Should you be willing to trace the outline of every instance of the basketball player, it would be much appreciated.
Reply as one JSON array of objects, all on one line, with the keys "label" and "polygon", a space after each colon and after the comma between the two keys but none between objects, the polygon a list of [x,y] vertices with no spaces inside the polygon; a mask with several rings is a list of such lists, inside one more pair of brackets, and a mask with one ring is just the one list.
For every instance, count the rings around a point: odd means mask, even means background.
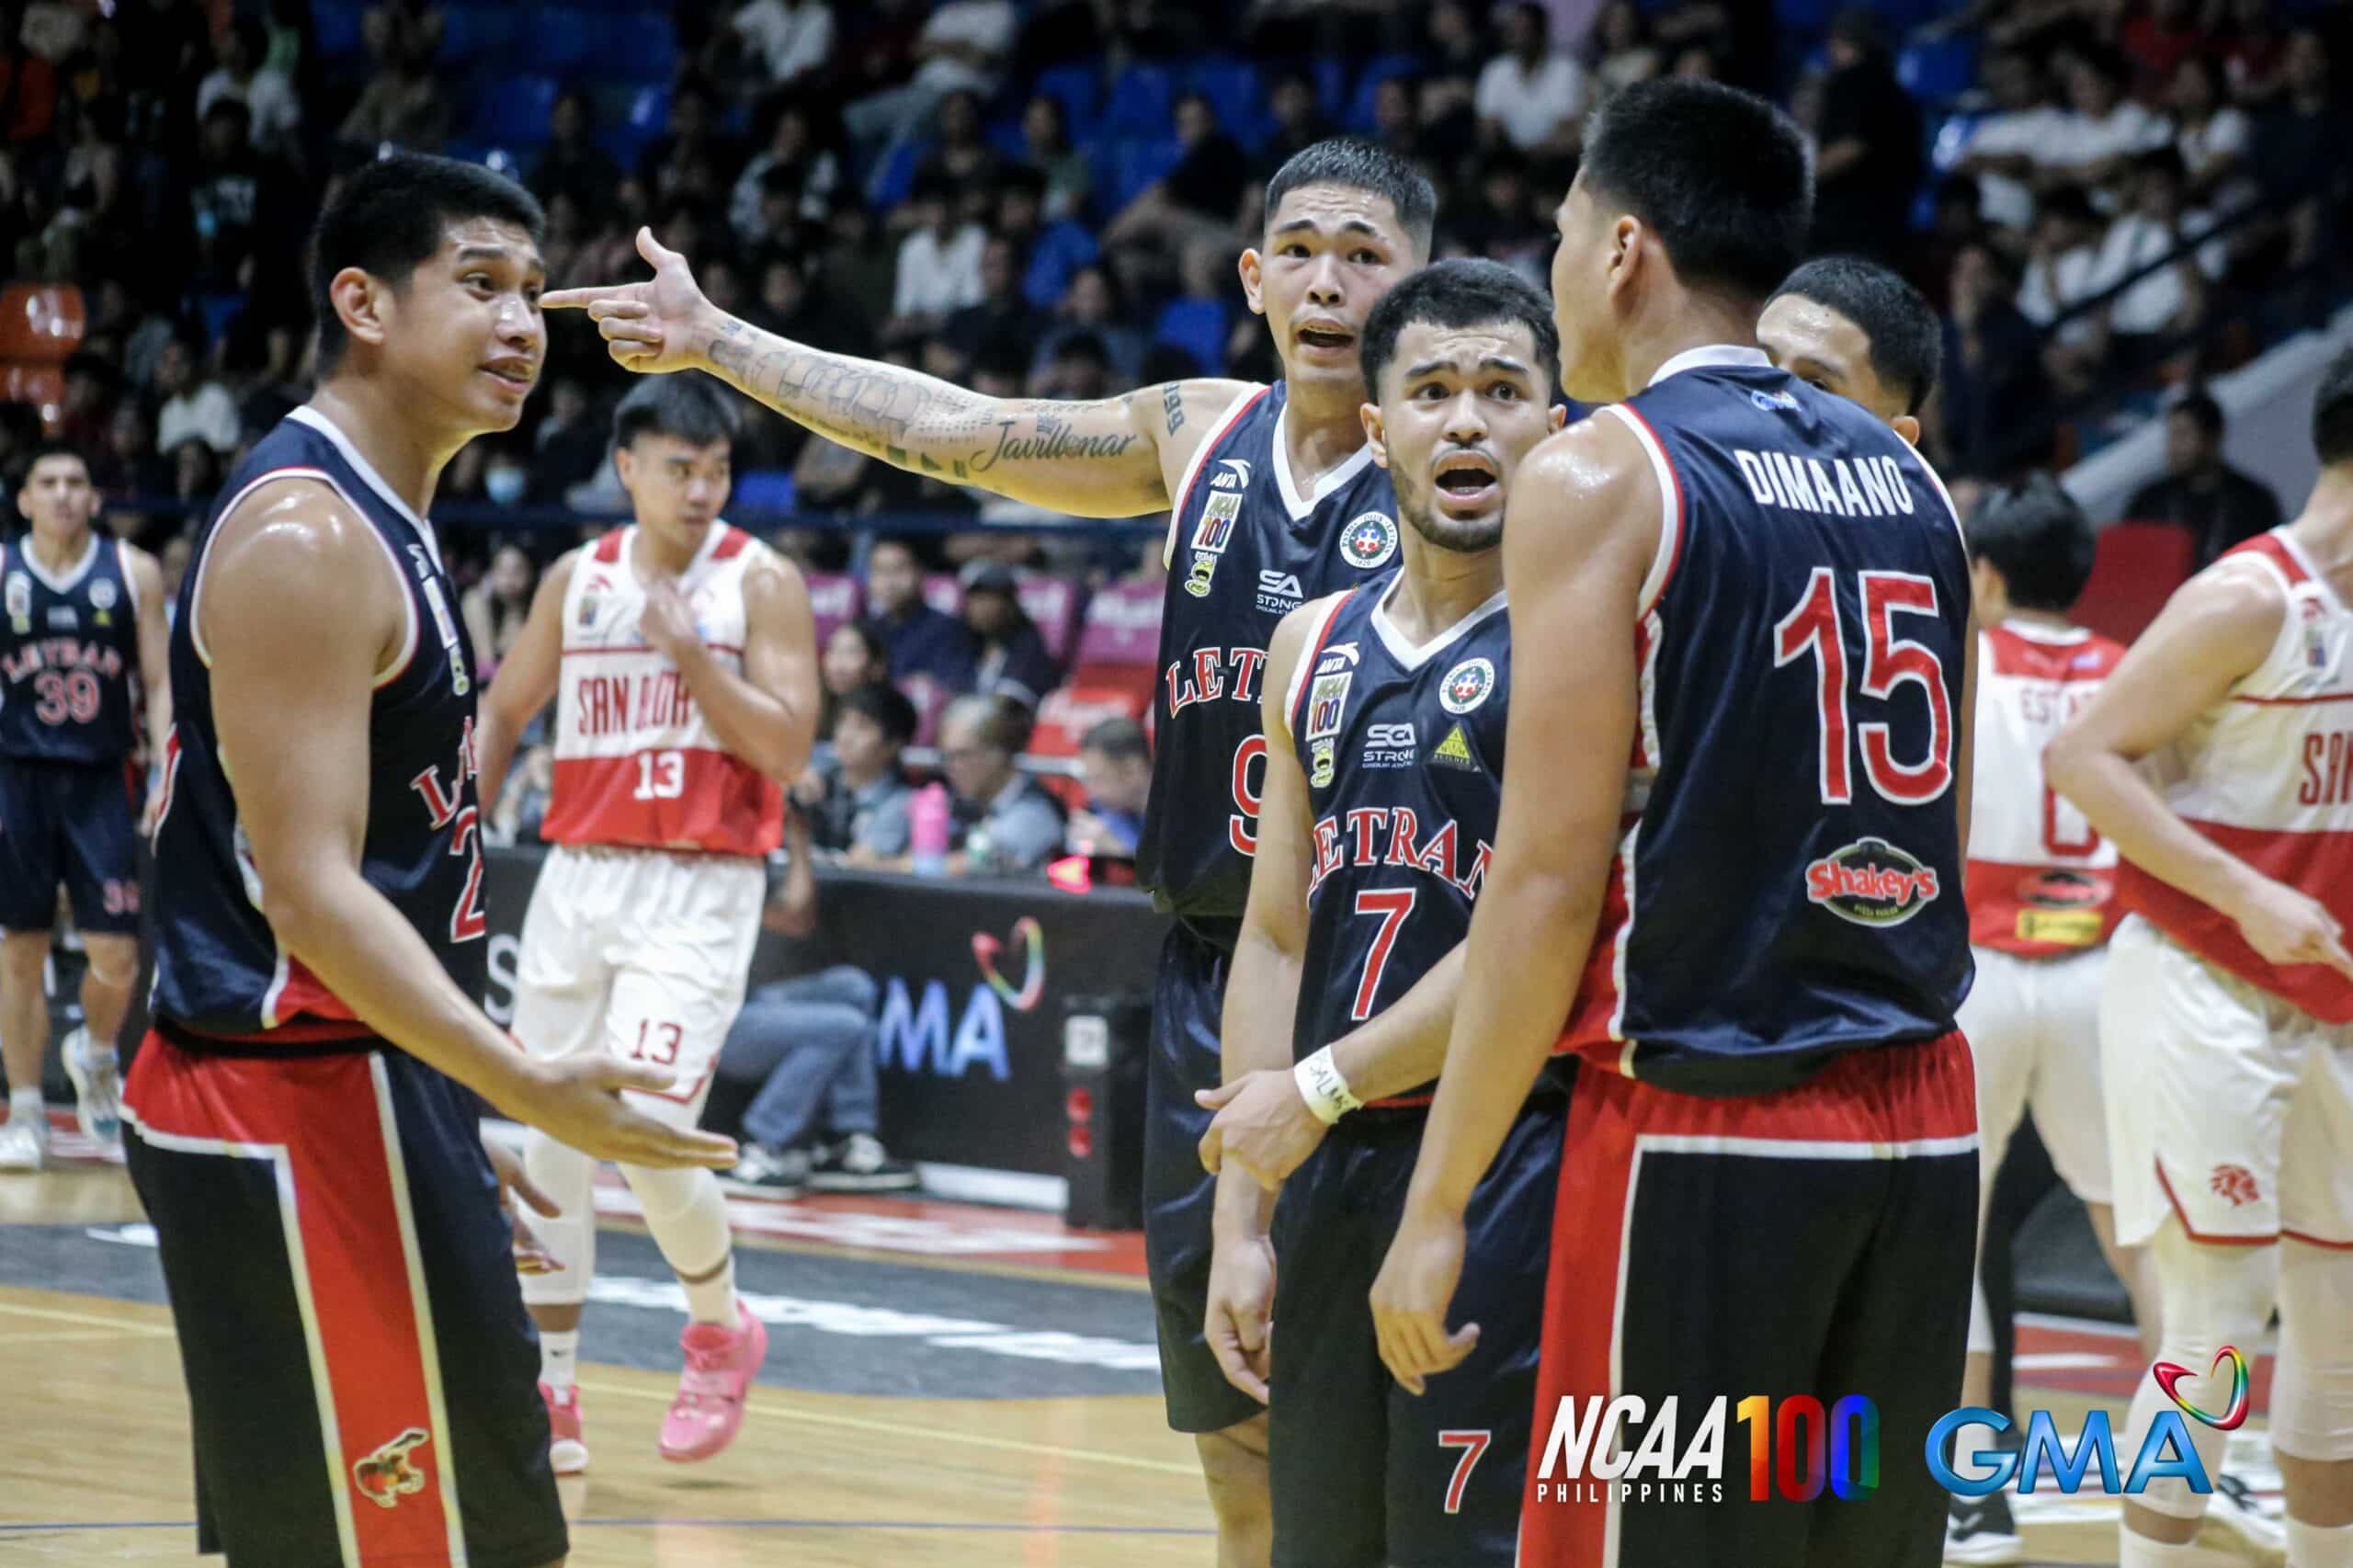
[{"label": "basketball player", "polygon": [[17,499],[29,529],[14,547],[0,546],[0,1051],[10,1088],[8,1121],[0,1128],[0,1170],[40,1170],[49,1138],[41,1071],[50,1028],[42,979],[61,881],[66,888],[87,961],[81,990],[85,1022],[62,1043],[84,1136],[108,1146],[119,1137],[115,1043],[135,975],[140,886],[131,757],[141,747],[139,704],[143,698],[149,761],[160,761],[171,721],[160,568],[151,555],[93,529],[99,503],[82,456],[60,444],[37,449]]},{"label": "basketball player", "polygon": [[1285,379],[1270,388],[1208,379],[1167,383],[1108,400],[1075,403],[989,398],[898,367],[824,353],[761,332],[707,305],[683,260],[642,233],[639,247],[657,274],[648,284],[556,291],[549,305],[588,307],[619,363],[644,372],[701,368],[823,436],[893,464],[1081,517],[1123,517],[1170,509],[1154,778],[1137,858],[1140,879],[1179,918],[1164,951],[1156,988],[1147,1100],[1145,1227],[1169,1422],[1195,1436],[1219,1524],[1222,1568],[1256,1568],[1267,1560],[1264,1412],[1225,1381],[1203,1337],[1215,1187],[1197,1152],[1211,1116],[1192,1096],[1219,1082],[1218,1021],[1233,943],[1244,908],[1266,756],[1258,708],[1268,638],[1280,618],[1306,599],[1371,579],[1393,566],[1400,540],[1390,483],[1365,447],[1358,340],[1373,301],[1427,255],[1437,198],[1425,176],[1371,142],[1335,138],[1298,153],[1268,181],[1265,233],[1237,263],[1246,299],[1268,322]]},{"label": "basketball player", "polygon": [[[1263,703],[1269,759],[1250,896],[1226,1000],[1222,1040],[1229,1082],[1255,1071],[1295,1073],[1299,1096],[1331,1134],[1284,1187],[1268,1237],[1269,1194],[1238,1161],[1222,1172],[1209,1335],[1233,1383],[1271,1405],[1275,1563],[1366,1568],[1512,1562],[1536,1371],[1550,1218],[1567,1102],[1562,1084],[1540,1083],[1477,1198],[1464,1294],[1477,1299],[1484,1332],[1463,1373],[1424,1400],[1407,1398],[1382,1369],[1364,1295],[1397,1219],[1446,1032],[1415,1028],[1405,998],[1460,943],[1486,872],[1499,795],[1511,661],[1498,546],[1513,470],[1566,415],[1550,401],[1558,358],[1548,301],[1506,267],[1453,259],[1415,274],[1386,295],[1367,322],[1363,351],[1371,450],[1392,477],[1405,529],[1396,576],[1306,605],[1285,619],[1271,645]],[[1282,1333],[1264,1332],[1276,1276],[1280,1275]],[[1357,1027],[1396,1010],[1400,1027],[1382,1036]],[[1346,1036],[1364,1051],[1341,1068],[1334,1048]]]},{"label": "basketball player", "polygon": [[1552,289],[1569,395],[1612,404],[1533,452],[1515,484],[1504,554],[1515,636],[1510,755],[1489,882],[1475,912],[1446,1062],[1399,1232],[1372,1295],[1383,1359],[1410,1390],[1470,1355],[1478,1332],[1447,1318],[1464,1255],[1463,1210],[1555,1047],[1580,1057],[1555,1221],[1537,1426],[1624,1394],[1695,1412],[1756,1393],[1874,1400],[1887,1463],[1869,1498],[1748,1503],[1735,1472],[1723,1502],[1665,1500],[1539,1462],[1522,1527],[1522,1562],[1552,1567],[1923,1568],[1938,1561],[1945,1499],[1915,1456],[1959,1384],[1977,1173],[1969,1055],[1952,1020],[1971,973],[1960,885],[1968,784],[1969,577],[1958,526],[1939,483],[1887,424],[1770,366],[1753,344],[1759,308],[1793,266],[1811,209],[1807,154],[1796,127],[1765,102],[1712,83],[1670,80],[1630,86],[1597,112],[1559,222]]},{"label": "basketball player", "polygon": [[[741,1006],[766,894],[765,858],[782,842],[782,781],[800,773],[813,742],[817,699],[813,624],[798,569],[720,517],[728,494],[733,417],[725,392],[703,378],[662,378],[637,386],[614,415],[614,462],[636,521],[561,559],[541,581],[523,632],[500,666],[485,702],[480,748],[485,798],[494,798],[522,730],[554,698],[555,787],[541,835],[551,843],[522,929],[513,1032],[538,1057],[642,1062],[678,1074],[678,1087],[635,1101],[651,1118],[688,1130],[698,1122],[722,1043]],[[686,1290],[685,1372],[658,1441],[665,1460],[707,1460],[732,1443],[767,1345],[767,1327],[737,1301],[725,1202],[710,1172],[621,1165],[650,1231]],[[541,1377],[558,1475],[582,1471],[587,1461],[574,1369],[582,1309],[594,1269],[593,1159],[537,1132],[526,1145],[526,1169],[563,1216],[535,1223],[553,1267],[524,1275],[523,1292],[540,1331]]]},{"label": "basketball player", "polygon": [[1909,443],[1916,447],[1921,430],[1917,415],[1935,388],[1941,361],[1940,324],[1935,310],[1915,287],[1889,268],[1857,256],[1831,256],[1807,261],[1790,275],[1768,300],[1756,323],[1756,340],[1777,367],[1825,391],[1856,402],[1888,422]]},{"label": "basketball player", "polygon": [[[2231,1371],[2209,1376],[2223,1346],[2252,1354],[2276,1305],[2281,1319],[2268,1425],[2286,1493],[2286,1559],[2292,1568],[2353,1568],[2353,966],[2342,933],[2353,907],[2353,734],[2345,721],[2353,679],[2353,351],[2323,372],[2312,426],[2322,472],[2301,517],[2230,551],[2180,589],[2044,757],[2051,783],[2116,850],[2125,919],[2110,943],[2100,1016],[2119,1244],[2151,1247],[2162,1303],[2161,1362],[2187,1368],[2180,1398],[2218,1414],[2231,1402]],[[2168,1477],[2127,1500],[2120,1537],[2120,1568],[2187,1563],[2209,1496]],[[2136,1452],[2158,1411],[2175,1405],[2154,1374],[2143,1379],[2119,1452]],[[2208,1476],[2219,1471],[2226,1432],[2197,1420],[2189,1427]]]},{"label": "basketball player", "polygon": [[614,1091],[667,1086],[669,1072],[651,1064],[537,1061],[477,1007],[485,952],[471,651],[426,510],[442,467],[472,436],[514,426],[543,358],[538,204],[517,186],[474,165],[396,154],[361,166],[319,217],[310,276],[321,379],[314,397],[264,437],[229,479],[183,582],[169,649],[176,714],[156,821],[154,1019],[125,1085],[129,1167],[158,1238],[191,1401],[199,1548],[243,1568],[321,1563],[537,1568],[566,1555],[532,1333],[515,1282],[514,1248],[467,1090],[576,1146],[641,1165],[727,1165],[732,1143],[640,1117]]}]

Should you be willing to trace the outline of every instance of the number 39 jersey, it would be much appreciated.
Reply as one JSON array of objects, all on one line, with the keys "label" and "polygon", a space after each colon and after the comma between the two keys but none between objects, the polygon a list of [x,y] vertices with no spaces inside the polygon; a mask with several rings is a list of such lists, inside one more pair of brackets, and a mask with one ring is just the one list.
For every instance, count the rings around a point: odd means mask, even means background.
[{"label": "number 39 jersey", "polygon": [[1394,496],[1388,476],[1364,448],[1305,493],[1292,480],[1284,446],[1287,387],[1279,384],[1243,395],[1204,438],[1178,489],[1171,517],[1160,648],[1153,783],[1137,850],[1139,878],[1164,908],[1194,921],[1238,922],[1245,907],[1267,743],[1261,733],[1259,702],[1267,646],[1281,618],[1303,602],[1376,580],[1393,570],[1400,544]]},{"label": "number 39 jersey", "polygon": [[1971,599],[1962,535],[1941,483],[1902,437],[1856,405],[1774,369],[1755,348],[1711,347],[1676,356],[1638,395],[1595,416],[1621,420],[1648,455],[1663,502],[1660,542],[1637,605],[1638,726],[1621,842],[1610,867],[1602,917],[1563,1044],[1595,1063],[1683,1093],[1755,1095],[1803,1081],[1844,1051],[1932,1039],[1950,1031],[1972,975],[1955,788]]},{"label": "number 39 jersey", "polygon": [[[1398,578],[1336,597],[1317,618],[1286,696],[1287,736],[1307,780],[1313,834],[1309,928],[1293,1040],[1302,1060],[1393,1004],[1464,937],[1491,862],[1500,799],[1510,671],[1509,626],[1501,592],[1429,642],[1415,647],[1391,622],[1385,609]],[[1425,1090],[1379,1104],[1424,1104]]]},{"label": "number 39 jersey", "polygon": [[52,574],[29,554],[30,539],[0,547],[0,758],[93,766],[116,763],[133,754],[138,740],[133,680],[139,671],[136,621],[140,612],[161,613],[158,607],[141,607],[121,544],[93,530],[80,559],[62,574]]},{"label": "number 39 jersey", "polygon": [[[608,532],[575,562],[564,600],[560,685],[554,726],[554,781],[542,836],[551,843],[699,851],[763,858],[781,842],[782,798],[779,784],[726,750],[673,662],[647,643],[639,624],[648,596],[631,562],[635,527]],[[676,581],[705,644],[722,664],[740,671],[746,637],[744,577],[767,548],[722,520],[711,523],[697,554]]]}]

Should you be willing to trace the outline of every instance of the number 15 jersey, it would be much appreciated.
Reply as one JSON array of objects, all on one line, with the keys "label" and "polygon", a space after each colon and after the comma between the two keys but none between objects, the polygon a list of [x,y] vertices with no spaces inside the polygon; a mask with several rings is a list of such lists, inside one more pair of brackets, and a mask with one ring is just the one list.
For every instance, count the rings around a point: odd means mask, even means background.
[{"label": "number 15 jersey", "polygon": [[[606,534],[575,561],[563,606],[560,687],[554,722],[554,782],[542,835],[549,843],[708,852],[761,858],[781,843],[781,786],[726,749],[671,660],[648,643],[639,625],[648,596],[631,561],[634,526]],[[740,671],[748,626],[743,589],[746,572],[764,556],[767,547],[722,520],[710,524],[701,547],[676,584],[694,616],[699,635],[720,662]]]}]

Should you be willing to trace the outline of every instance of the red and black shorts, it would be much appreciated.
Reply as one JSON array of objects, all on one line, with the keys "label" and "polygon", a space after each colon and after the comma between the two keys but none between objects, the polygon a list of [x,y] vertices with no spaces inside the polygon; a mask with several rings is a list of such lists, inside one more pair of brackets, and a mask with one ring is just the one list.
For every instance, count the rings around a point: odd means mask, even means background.
[{"label": "red and black shorts", "polygon": [[[1927,1043],[1855,1051],[1794,1089],[1721,1099],[1676,1094],[1602,1070],[1582,1073],[1572,1101],[1554,1224],[1520,1561],[1528,1568],[1935,1568],[1948,1501],[1922,1459],[1927,1429],[1957,1403],[1965,1346],[1978,1199],[1974,1084],[1967,1042],[1956,1032]],[[1547,1451],[1563,1402],[1572,1423],[1620,1395],[1640,1396],[1647,1417],[1615,1447],[1630,1460],[1671,1396],[1677,1411],[1671,1461],[1606,1482]],[[1699,1467],[1674,1476],[1717,1398],[1726,1402],[1719,1495]],[[1762,1395],[1774,1428],[1763,1468],[1740,1402]],[[1848,1404],[1843,1440],[1825,1441],[1839,1400],[1870,1400],[1877,1443],[1865,1443],[1860,1403]],[[1831,1485],[1834,1458],[1849,1471]]]},{"label": "red and black shorts", "polygon": [[229,1056],[193,1052],[153,1032],[144,1038],[125,1088],[129,1168],[157,1236],[191,1403],[200,1551],[225,1552],[233,1568],[538,1568],[565,1556],[568,1539],[549,1460],[549,1420],[536,1389],[540,1350],[513,1272],[511,1229],[501,1215],[472,1098],[454,1082],[390,1046],[304,1056]]}]

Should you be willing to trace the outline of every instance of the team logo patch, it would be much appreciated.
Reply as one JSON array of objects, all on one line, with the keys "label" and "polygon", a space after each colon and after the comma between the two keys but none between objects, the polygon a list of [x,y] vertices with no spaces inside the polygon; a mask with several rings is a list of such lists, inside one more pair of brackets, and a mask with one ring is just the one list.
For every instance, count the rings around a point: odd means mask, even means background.
[{"label": "team logo patch", "polygon": [[403,1497],[422,1492],[426,1481],[420,1462],[413,1459],[413,1451],[430,1441],[428,1430],[412,1426],[355,1463],[353,1472],[356,1486],[362,1495],[385,1509],[394,1508]]},{"label": "team logo patch", "polygon": [[1863,838],[1810,864],[1807,869],[1808,898],[1841,918],[1866,926],[1891,927],[1906,922],[1940,894],[1938,873],[1906,852],[1878,838]]},{"label": "team logo patch", "polygon": [[1311,743],[1338,735],[1347,698],[1353,679],[1352,672],[1317,674],[1311,687],[1305,736]]},{"label": "team logo patch", "polygon": [[101,578],[92,583],[88,590],[89,602],[94,608],[101,611],[110,609],[118,601],[117,589],[111,581]]},{"label": "team logo patch", "polygon": [[1193,535],[1191,546],[1195,551],[1222,554],[1227,549],[1241,503],[1241,494],[1232,492],[1213,493],[1209,496]]},{"label": "team logo patch", "polygon": [[1219,557],[1212,553],[1198,553],[1194,556],[1184,587],[1187,592],[1197,598],[1206,598],[1211,592],[1211,583]]},{"label": "team logo patch", "polygon": [[22,622],[28,619],[30,611],[31,585],[29,577],[20,572],[9,574],[5,586],[5,606],[6,614],[19,623],[17,631],[26,630]]},{"label": "team logo patch", "polygon": [[2234,1164],[2222,1164],[2215,1166],[2210,1176],[2209,1187],[2215,1195],[2226,1200],[2235,1209],[2257,1201],[2260,1196],[2258,1184],[2253,1173],[2244,1166]]},{"label": "team logo patch", "polygon": [[78,629],[78,614],[72,607],[52,605],[47,614],[47,624],[51,631],[72,631]]},{"label": "team logo patch", "polygon": [[1414,723],[1378,723],[1368,726],[1366,745],[1362,757],[1362,765],[1369,768],[1411,767],[1415,764],[1416,732]]},{"label": "team logo patch", "polygon": [[1239,491],[1248,488],[1252,471],[1251,464],[1245,460],[1222,458],[1219,461],[1220,471],[1211,481],[1211,489],[1219,491]]},{"label": "team logo patch", "polygon": [[1399,537],[1396,522],[1385,513],[1370,511],[1354,517],[1341,534],[1340,551],[1350,565],[1361,570],[1376,569],[1389,562],[1396,553]]},{"label": "team logo patch", "polygon": [[1311,764],[1310,785],[1316,789],[1326,789],[1333,783],[1336,771],[1336,740],[1329,738],[1314,740],[1311,745]]},{"label": "team logo patch", "polygon": [[1749,394],[1753,406],[1763,412],[1794,411],[1801,405],[1794,394],[1785,390],[1772,392],[1753,389]]},{"label": "team logo patch", "polygon": [[2094,872],[2067,869],[2055,869],[2033,872],[2019,882],[2015,891],[2021,905],[2016,923],[2016,935],[2022,940],[2086,948],[2097,945],[2107,925],[2102,909],[2113,893],[2112,881],[2107,877]]},{"label": "team logo patch", "polygon": [[1296,574],[1263,568],[1258,576],[1258,607],[1263,613],[1280,615],[1294,609],[1303,597],[1303,589]]},{"label": "team logo patch", "polygon": [[1474,657],[1460,664],[1448,673],[1441,687],[1439,696],[1440,705],[1447,712],[1459,716],[1467,714],[1481,706],[1495,687],[1495,665],[1486,657]]},{"label": "team logo patch", "polygon": [[1465,731],[1461,723],[1456,722],[1428,757],[1431,764],[1476,771],[1479,765],[1469,746]]},{"label": "team logo patch", "polygon": [[1353,642],[1331,643],[1322,650],[1315,670],[1316,675],[1327,675],[1352,668],[1358,664],[1360,656],[1358,644]]}]

